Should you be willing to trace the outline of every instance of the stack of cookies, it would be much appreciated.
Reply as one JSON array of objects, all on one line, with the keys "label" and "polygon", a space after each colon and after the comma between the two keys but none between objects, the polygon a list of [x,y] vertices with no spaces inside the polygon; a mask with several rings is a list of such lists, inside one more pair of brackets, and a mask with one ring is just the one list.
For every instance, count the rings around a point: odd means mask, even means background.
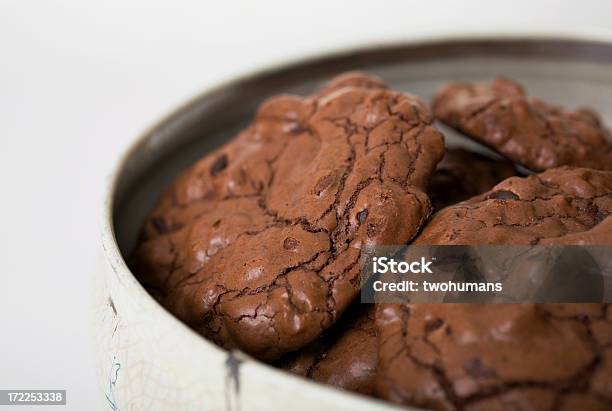
[{"label": "stack of cookies", "polygon": [[[357,72],[337,77],[307,98],[281,94],[263,103],[251,124],[228,143],[206,156],[176,178],[147,217],[130,265],[141,282],[160,303],[185,323],[222,347],[240,350],[296,374],[344,389],[406,405],[438,410],[495,410],[612,409],[612,319],[607,304],[533,304],[484,306],[477,304],[359,304],[362,253],[373,246],[405,244],[461,245],[612,244],[612,137],[592,110],[569,111],[528,96],[521,86],[502,77],[490,83],[445,85],[435,96],[431,110],[418,96],[389,89],[380,79]],[[443,135],[435,126],[433,117],[497,153],[493,156],[445,147]]]}]

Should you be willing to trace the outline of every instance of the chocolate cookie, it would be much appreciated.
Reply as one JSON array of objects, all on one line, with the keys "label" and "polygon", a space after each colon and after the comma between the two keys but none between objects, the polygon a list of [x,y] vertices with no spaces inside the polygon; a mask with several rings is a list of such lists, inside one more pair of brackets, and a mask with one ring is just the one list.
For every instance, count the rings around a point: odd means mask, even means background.
[{"label": "chocolate cookie", "polygon": [[494,307],[475,304],[388,304],[377,307],[376,321],[380,340],[378,395],[393,402],[437,410],[493,411],[498,410],[612,410],[612,315],[608,304],[579,304],[533,305],[499,304]]},{"label": "chocolate cookie", "polygon": [[436,171],[432,177],[428,191],[432,203],[437,210],[464,200],[489,190],[497,183],[516,174],[514,167],[510,162],[503,160],[496,160],[478,153],[457,148],[447,150],[443,159],[438,165]]},{"label": "chocolate cookie", "polygon": [[572,112],[528,96],[520,85],[508,79],[499,78],[491,83],[452,83],[445,86],[434,96],[433,107],[434,115],[443,122],[495,150],[516,163],[535,171],[539,171],[565,165],[606,170],[612,170],[612,148],[610,133],[605,128],[596,114],[588,109],[582,109]]},{"label": "chocolate cookie", "polygon": [[134,254],[132,266],[139,279],[167,309],[196,330],[225,347],[237,347],[261,359],[273,359],[307,345],[334,323],[359,292],[359,263],[362,247],[380,244],[409,242],[430,214],[430,202],[424,191],[435,168],[443,154],[443,136],[431,126],[432,117],[419,97],[386,89],[377,78],[353,73],[338,78],[311,97],[281,96],[270,99],[261,106],[252,124],[224,146],[205,157],[177,178],[147,218],[143,232],[143,240]]},{"label": "chocolate cookie", "polygon": [[413,244],[455,244],[460,245],[483,244],[508,244],[519,245],[542,244],[612,244],[612,172],[578,168],[562,167],[524,178],[512,177],[497,185],[490,191],[466,201],[442,210],[434,215]]},{"label": "chocolate cookie", "polygon": [[[377,395],[395,402],[443,410],[489,410],[612,409],[612,321],[607,304],[499,304],[494,307],[476,304],[384,304],[377,307],[376,322],[380,340]],[[486,193],[438,212],[412,244],[422,245],[533,244],[611,244],[612,237],[612,172],[564,167],[524,178],[514,177],[507,179]]]},{"label": "chocolate cookie", "polygon": [[377,350],[377,344],[374,326],[374,307],[358,304],[356,308],[344,315],[348,318],[344,318],[324,335],[302,350],[292,355],[281,364],[281,368],[298,375],[343,389],[369,395],[373,394],[376,382]]}]

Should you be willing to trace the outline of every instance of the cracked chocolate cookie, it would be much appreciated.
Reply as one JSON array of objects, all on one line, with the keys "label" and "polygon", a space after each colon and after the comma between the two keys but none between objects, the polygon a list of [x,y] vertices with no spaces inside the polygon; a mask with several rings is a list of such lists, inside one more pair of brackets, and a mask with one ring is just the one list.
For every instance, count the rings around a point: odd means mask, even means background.
[{"label": "cracked chocolate cookie", "polygon": [[291,355],[280,364],[281,368],[298,375],[343,389],[352,391],[367,395],[372,395],[376,384],[377,348],[377,341],[374,326],[374,307],[358,304],[355,308],[346,313],[344,318],[321,337],[304,349]]},{"label": "cracked chocolate cookie", "polygon": [[602,124],[598,116],[591,109],[581,109],[572,112],[528,96],[520,85],[508,79],[499,78],[490,83],[450,83],[438,91],[433,101],[433,109],[435,117],[472,138],[484,144],[518,164],[534,171],[540,171],[564,165],[607,170],[612,170],[612,146],[610,133]]},{"label": "cracked chocolate cookie", "polygon": [[146,219],[141,242],[133,256],[132,267],[140,280],[167,309],[194,329],[226,348],[237,347],[259,358],[271,360],[298,349],[311,342],[338,319],[359,292],[359,262],[362,248],[380,244],[406,243],[413,238],[431,212],[430,202],[424,191],[435,168],[443,154],[443,137],[432,125],[432,118],[425,104],[416,96],[389,90],[377,79],[358,72],[338,77],[309,98],[286,95],[275,97],[262,104],[253,122],[230,142],[206,156],[179,176]]},{"label": "cracked chocolate cookie", "polygon": [[489,190],[497,183],[516,174],[514,167],[510,162],[503,160],[496,160],[481,154],[458,148],[453,149],[447,149],[444,158],[438,165],[429,185],[428,193],[435,209],[438,210],[449,205],[454,204]]},{"label": "cracked chocolate cookie", "polygon": [[444,244],[448,245],[495,244],[529,245],[538,244],[612,244],[612,172],[580,168],[562,167],[524,178],[514,177],[505,180],[486,193],[442,210],[433,216],[413,244]]},{"label": "cracked chocolate cookie", "polygon": [[501,410],[612,410],[612,318],[608,304],[575,304],[533,305],[499,304],[494,307],[475,304],[386,304],[377,307],[376,320],[380,341],[377,395],[394,402],[437,410],[492,411]]},{"label": "cracked chocolate cookie", "polygon": [[[378,395],[394,402],[443,410],[570,410],[574,409],[605,410],[612,409],[612,325],[608,304],[498,304],[493,307],[476,304],[382,304],[377,307],[376,324],[379,337]],[[612,172],[564,167],[524,178],[514,177],[507,179],[486,193],[438,212],[412,244],[456,245],[501,244],[525,245],[534,244],[611,244],[612,237]]]}]

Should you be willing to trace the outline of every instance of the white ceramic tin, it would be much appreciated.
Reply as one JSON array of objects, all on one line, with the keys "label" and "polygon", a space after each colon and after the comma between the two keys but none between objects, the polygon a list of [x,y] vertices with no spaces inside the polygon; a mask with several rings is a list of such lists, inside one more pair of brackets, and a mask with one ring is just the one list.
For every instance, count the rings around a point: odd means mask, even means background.
[{"label": "white ceramic tin", "polygon": [[[474,36],[460,39],[425,39],[346,50],[266,70],[233,80],[207,91],[166,118],[134,142],[119,161],[109,180],[103,217],[102,240],[104,251],[98,277],[95,331],[99,355],[99,380],[109,408],[117,410],[290,410],[295,411],[319,409],[383,411],[398,408],[385,402],[337,390],[287,374],[250,358],[239,352],[226,352],[198,335],[167,312],[144,290],[126,266],[124,256],[129,255],[144,215],[152,206],[159,193],[177,172],[229,137],[247,122],[259,102],[266,97],[285,91],[304,93],[339,72],[351,69],[367,70],[379,75],[393,87],[418,94],[428,99],[436,88],[445,81],[461,79],[477,80],[501,74],[518,79],[534,94],[571,107],[588,104],[599,110],[608,124],[612,124],[612,44],[601,39],[580,39],[576,36],[537,36],[514,35],[499,37]],[[449,145],[469,144],[445,130]]]}]

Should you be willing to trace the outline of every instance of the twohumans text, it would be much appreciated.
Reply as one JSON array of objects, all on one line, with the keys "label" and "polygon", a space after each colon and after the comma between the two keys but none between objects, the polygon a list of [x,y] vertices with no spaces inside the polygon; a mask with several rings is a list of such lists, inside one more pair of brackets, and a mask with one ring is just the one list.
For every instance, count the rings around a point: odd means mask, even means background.
[{"label": "twohumans text", "polygon": [[373,273],[387,273],[404,274],[408,273],[419,274],[433,274],[432,270],[429,268],[433,261],[428,261],[423,257],[418,261],[407,262],[403,261],[397,262],[393,258],[383,257],[373,257]]}]

